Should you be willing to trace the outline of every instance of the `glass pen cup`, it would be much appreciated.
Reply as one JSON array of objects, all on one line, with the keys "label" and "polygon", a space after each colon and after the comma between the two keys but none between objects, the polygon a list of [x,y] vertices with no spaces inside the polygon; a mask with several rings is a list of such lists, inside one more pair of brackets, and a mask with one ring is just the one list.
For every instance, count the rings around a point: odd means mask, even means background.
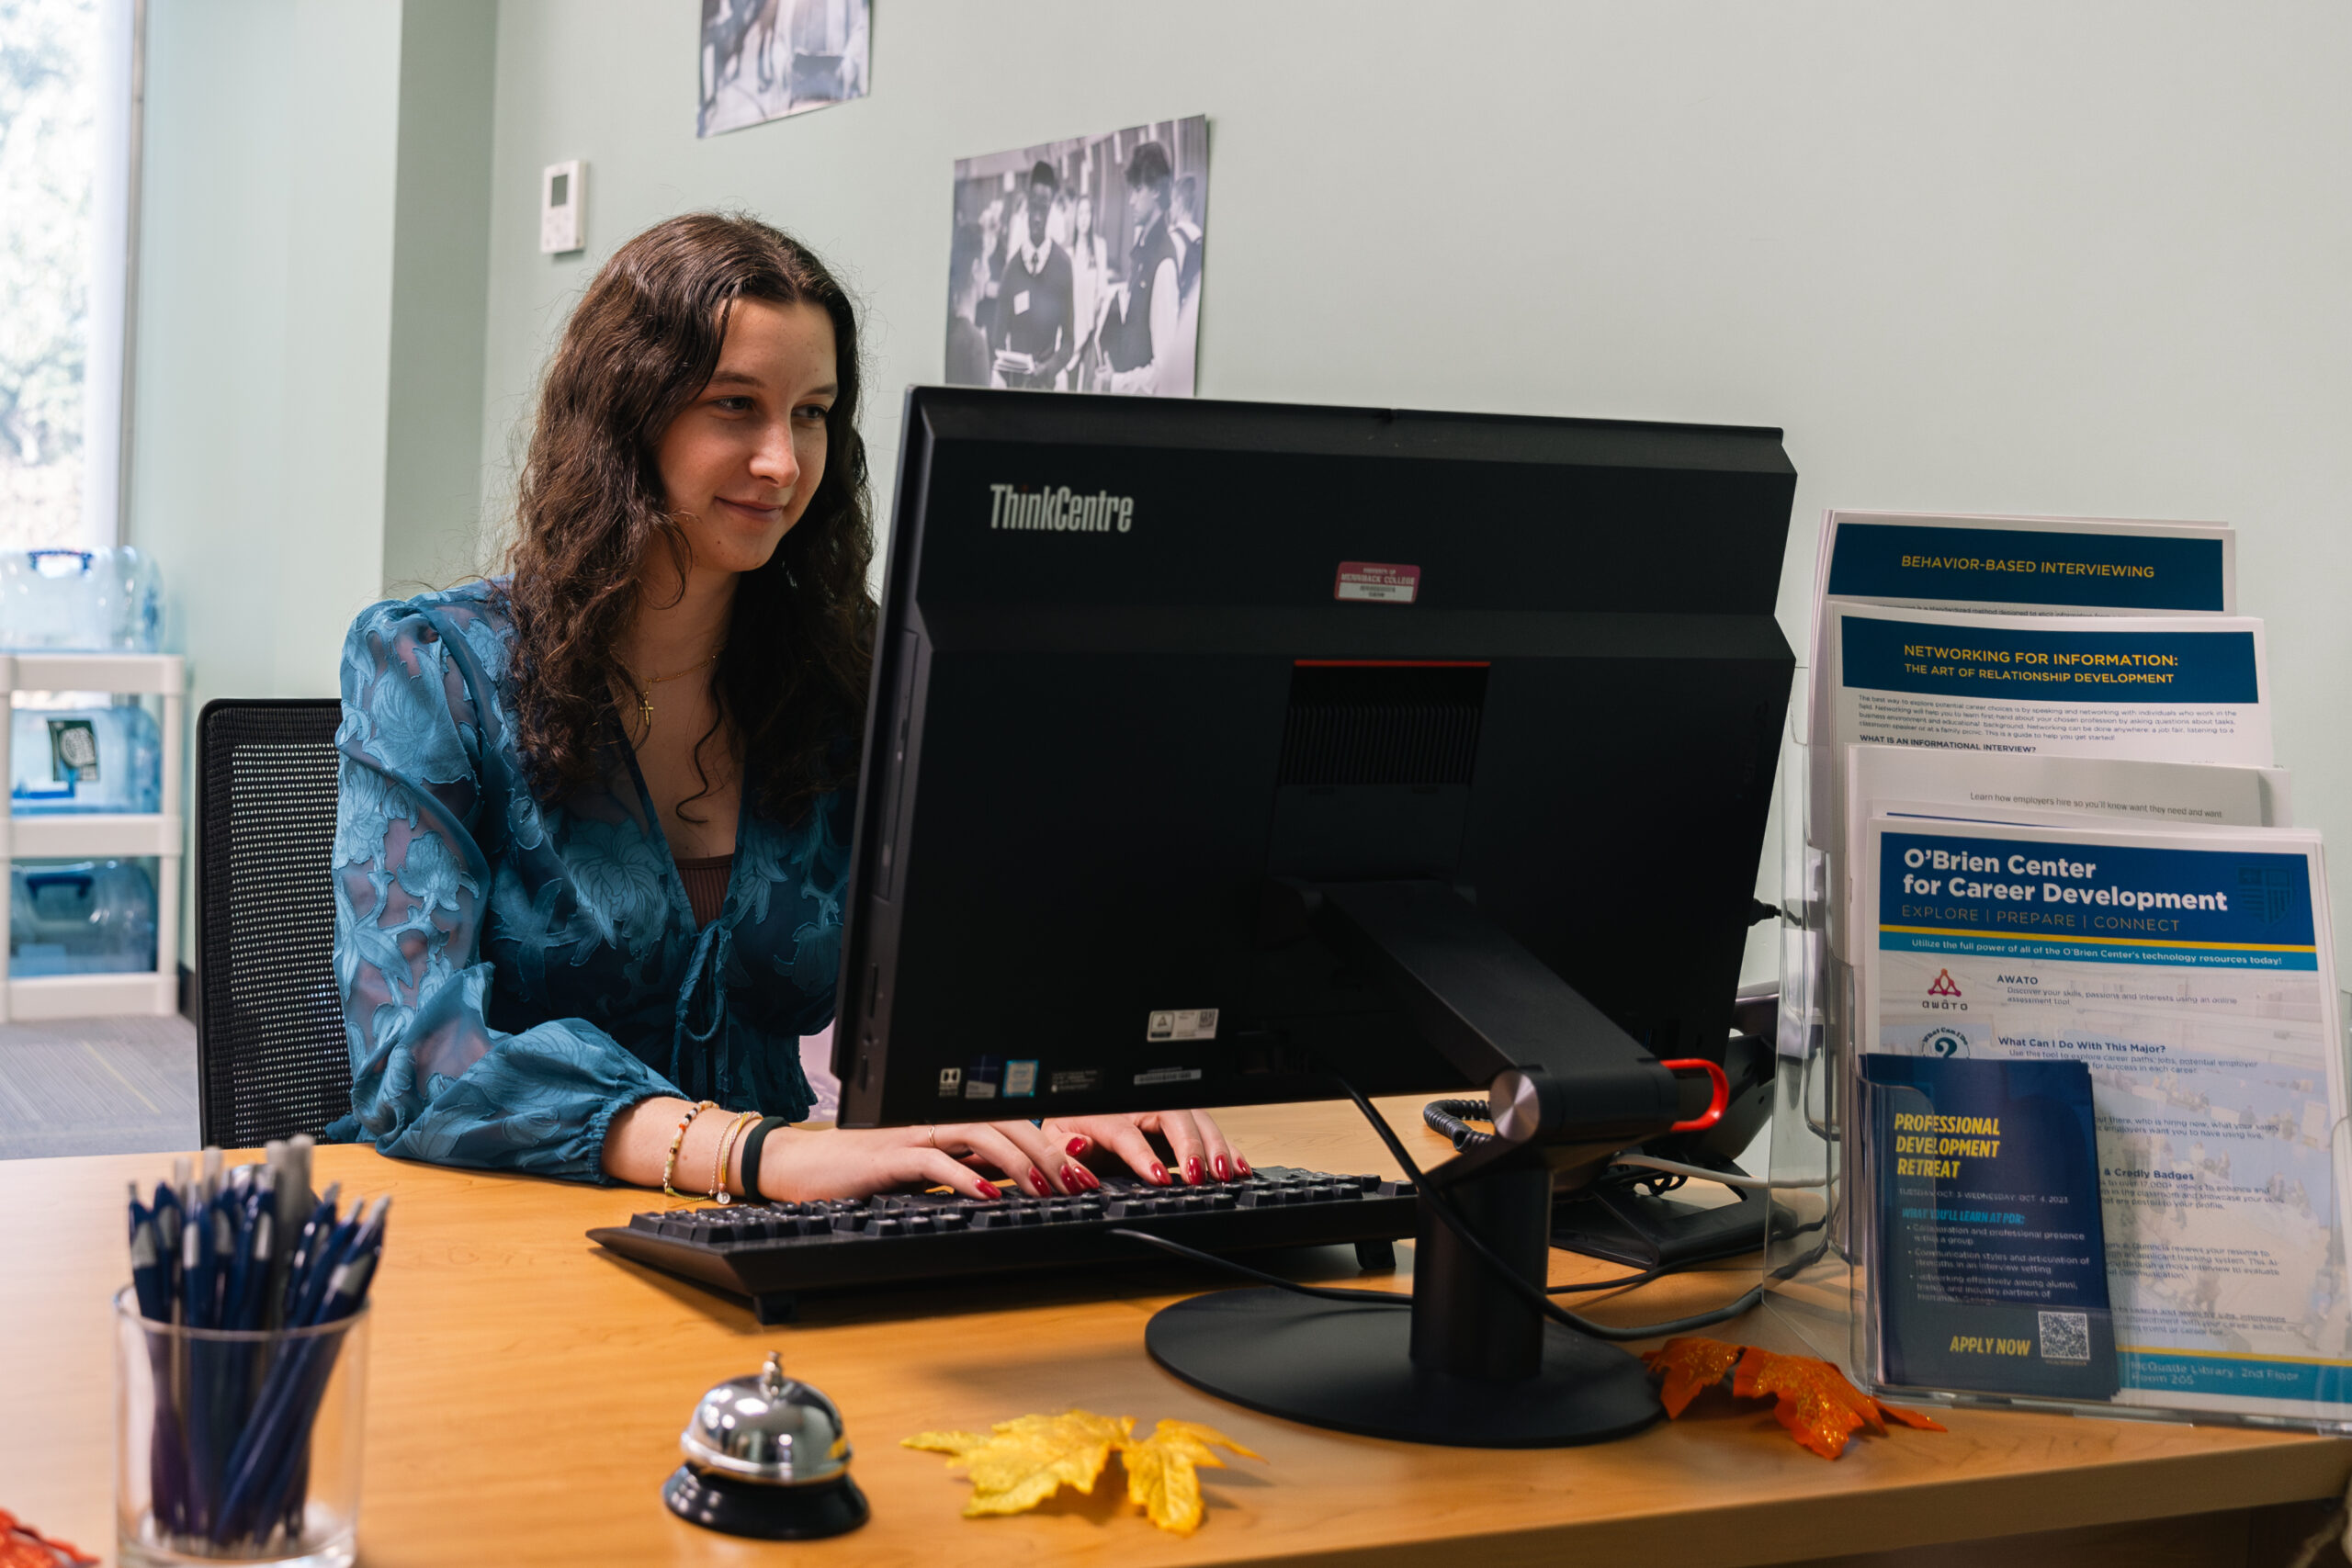
[{"label": "glass pen cup", "polygon": [[119,1562],[128,1568],[229,1562],[276,1563],[300,1568],[348,1568],[355,1561],[370,1309],[315,1327],[258,1331],[194,1330],[141,1317],[134,1291],[127,1286],[114,1297],[117,1390],[117,1535]]}]

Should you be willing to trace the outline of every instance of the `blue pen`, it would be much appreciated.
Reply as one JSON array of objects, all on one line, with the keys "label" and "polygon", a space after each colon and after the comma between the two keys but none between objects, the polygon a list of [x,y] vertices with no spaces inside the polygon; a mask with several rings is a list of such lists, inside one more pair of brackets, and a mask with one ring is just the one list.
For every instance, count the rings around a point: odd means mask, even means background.
[{"label": "blue pen", "polygon": [[157,1230],[157,1238],[164,1266],[175,1271],[180,1245],[179,1240],[182,1213],[175,1190],[168,1183],[157,1182],[151,1210]]},{"label": "blue pen", "polygon": [[[186,1528],[192,1531],[203,1531],[210,1524],[209,1476],[213,1469],[208,1450],[209,1360],[207,1343],[199,1339],[182,1340],[184,1367],[179,1404],[185,1436],[186,1475],[183,1490]],[[192,1208],[182,1231],[182,1252],[180,1320],[185,1327],[199,1329],[210,1326],[204,1307],[209,1293],[209,1245],[211,1229],[201,1211]]]},{"label": "blue pen", "polygon": [[334,1228],[340,1183],[331,1184],[312,1205],[295,1246],[279,1310],[281,1323],[288,1327],[295,1325],[294,1310],[301,1280],[317,1248]]},{"label": "blue pen", "polygon": [[170,1311],[154,1222],[150,1216],[134,1222],[130,1245],[134,1293],[141,1317],[155,1322],[168,1323]]},{"label": "blue pen", "polygon": [[214,1200],[209,1212],[211,1269],[208,1281],[207,1327],[217,1329],[228,1327],[224,1314],[231,1270],[235,1263],[237,1236],[234,1199],[224,1192]]},{"label": "blue pen", "polygon": [[250,1230],[242,1204],[232,1196],[224,1208],[215,1210],[216,1255],[221,1259],[215,1326],[231,1331],[241,1326],[236,1315],[247,1280]]},{"label": "blue pen", "polygon": [[[154,1417],[151,1433],[150,1487],[155,1517],[169,1529],[179,1529],[185,1512],[179,1502],[179,1477],[185,1473],[174,1387],[170,1342],[142,1329],[153,1383]],[[134,1290],[141,1317],[156,1324],[170,1322],[169,1271],[162,1256],[154,1221],[151,1216],[135,1224],[130,1249]]]},{"label": "blue pen", "polygon": [[331,1287],[333,1270],[346,1259],[353,1241],[361,1228],[361,1215],[356,1211],[335,1224],[331,1232],[314,1248],[288,1318],[288,1326],[311,1326],[321,1320],[318,1314]]},{"label": "blue pen", "polygon": [[211,1327],[205,1304],[209,1295],[211,1227],[207,1217],[198,1212],[191,1213],[183,1228],[182,1269],[183,1298],[181,1311],[183,1325],[193,1328]]},{"label": "blue pen", "polygon": [[[308,1337],[280,1362],[228,1466],[225,1497],[213,1537],[223,1542],[248,1534],[266,1537],[268,1528],[261,1523],[288,1517],[288,1494],[306,1474],[307,1442],[341,1343],[341,1335]],[[317,1308],[317,1324],[341,1320],[354,1314],[364,1300],[379,1253],[381,1220],[388,1200],[379,1199],[354,1233],[366,1230],[368,1239],[344,1262],[334,1265]]]}]

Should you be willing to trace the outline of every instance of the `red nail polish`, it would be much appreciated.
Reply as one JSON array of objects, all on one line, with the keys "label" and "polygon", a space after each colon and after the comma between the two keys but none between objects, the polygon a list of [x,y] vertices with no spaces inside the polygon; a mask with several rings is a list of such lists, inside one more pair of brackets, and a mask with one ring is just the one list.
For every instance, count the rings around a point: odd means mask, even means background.
[{"label": "red nail polish", "polygon": [[1222,1182],[1231,1179],[1231,1168],[1225,1155],[1217,1155],[1214,1160],[1214,1168],[1217,1179]]},{"label": "red nail polish", "polygon": [[1165,1185],[1170,1183],[1170,1176],[1164,1166],[1155,1161],[1149,1168],[1150,1178],[1155,1184]]},{"label": "red nail polish", "polygon": [[1253,1169],[1242,1156],[1236,1155],[1235,1160],[1240,1175],[1246,1177],[1253,1174]]},{"label": "red nail polish", "polygon": [[1069,1141],[1067,1145],[1068,1153],[1073,1156],[1082,1156],[1091,1146],[1091,1141],[1083,1135],[1074,1135]]},{"label": "red nail polish", "polygon": [[978,1184],[984,1198],[988,1201],[996,1201],[1001,1198],[1001,1192],[995,1185],[985,1180],[980,1180]]},{"label": "red nail polish", "polygon": [[1033,1166],[1029,1173],[1030,1179],[1038,1196],[1047,1195],[1050,1190],[1050,1185],[1041,1170]]},{"label": "red nail polish", "polygon": [[1071,1190],[1083,1190],[1083,1185],[1078,1168],[1073,1165],[1066,1163],[1061,1168],[1060,1175],[1065,1189]]},{"label": "red nail polish", "polygon": [[1187,1157],[1185,1168],[1187,1183],[1193,1185],[1201,1185],[1204,1179],[1202,1163],[1197,1156]]},{"label": "red nail polish", "polygon": [[1075,1170],[1088,1191],[1099,1190],[1102,1185],[1099,1179],[1087,1168],[1078,1167]]}]

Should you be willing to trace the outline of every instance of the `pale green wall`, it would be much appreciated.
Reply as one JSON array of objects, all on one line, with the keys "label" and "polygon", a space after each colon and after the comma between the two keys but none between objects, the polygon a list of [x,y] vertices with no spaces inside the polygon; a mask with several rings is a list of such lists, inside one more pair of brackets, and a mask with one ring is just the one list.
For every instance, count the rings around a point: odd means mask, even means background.
[{"label": "pale green wall", "polygon": [[491,72],[495,8],[485,0],[154,0],[149,2],[130,540],[155,555],[167,581],[170,649],[190,656],[192,713],[212,696],[334,695],[342,638],[353,616],[394,581],[469,557],[477,525]]},{"label": "pale green wall", "polygon": [[[901,386],[939,376],[953,159],[1193,112],[1212,116],[1211,206],[1199,359],[1202,396],[1780,424],[1802,476],[1781,603],[1792,642],[1804,645],[1816,525],[1826,506],[2222,518],[2240,525],[2243,604],[2268,619],[2279,761],[2297,771],[2297,809],[2336,841],[2336,907],[2352,903],[2352,619],[2339,606],[2352,567],[2352,204],[2344,200],[2352,11],[2326,4],[2085,3],[1498,0],[1461,6],[1397,0],[875,0],[872,99],[697,142],[695,6],[631,0],[503,0],[485,391],[485,451],[500,454],[571,297],[619,240],[673,211],[740,204],[797,231],[865,298],[875,395],[866,430],[887,492]],[[576,259],[537,254],[534,198],[542,164],[587,158],[589,249]]]},{"label": "pale green wall", "polygon": [[334,694],[342,633],[380,586],[400,28],[398,0],[155,0],[149,6],[136,384],[129,538],[156,555],[166,578],[171,648],[191,656],[195,698]]}]

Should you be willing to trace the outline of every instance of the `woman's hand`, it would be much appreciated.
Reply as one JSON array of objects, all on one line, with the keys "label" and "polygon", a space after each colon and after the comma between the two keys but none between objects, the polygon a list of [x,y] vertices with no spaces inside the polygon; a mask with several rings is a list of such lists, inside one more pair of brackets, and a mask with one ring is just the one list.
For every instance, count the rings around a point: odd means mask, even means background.
[{"label": "woman's hand", "polygon": [[[1252,1168],[1233,1148],[1207,1111],[1172,1111],[1046,1120],[1041,1131],[1074,1162],[1097,1150],[1125,1161],[1139,1177],[1157,1185],[1183,1184],[1192,1185],[1244,1179]],[[1156,1134],[1170,1151],[1165,1164],[1150,1139]]]},{"label": "woman's hand", "polygon": [[[1083,1162],[1100,1152],[1123,1159],[1142,1179],[1159,1186],[1241,1179],[1251,1171],[1205,1111],[1167,1111],[1047,1120],[1041,1127],[1028,1122],[958,1123],[878,1130],[777,1130],[767,1140],[760,1168],[762,1196],[779,1201],[859,1197],[897,1189],[944,1186],[969,1197],[993,1201],[1002,1194],[980,1171],[1002,1171],[1015,1190],[1038,1197],[1091,1191],[1102,1185]],[[1170,1150],[1165,1161],[1151,1141],[1155,1134]]]},{"label": "woman's hand", "polygon": [[946,1186],[966,1196],[992,1201],[1003,1194],[958,1156],[967,1151],[957,1134],[969,1129],[919,1126],[876,1130],[780,1128],[770,1134],[763,1148],[759,1174],[762,1197],[782,1201],[862,1197],[892,1190]]}]

